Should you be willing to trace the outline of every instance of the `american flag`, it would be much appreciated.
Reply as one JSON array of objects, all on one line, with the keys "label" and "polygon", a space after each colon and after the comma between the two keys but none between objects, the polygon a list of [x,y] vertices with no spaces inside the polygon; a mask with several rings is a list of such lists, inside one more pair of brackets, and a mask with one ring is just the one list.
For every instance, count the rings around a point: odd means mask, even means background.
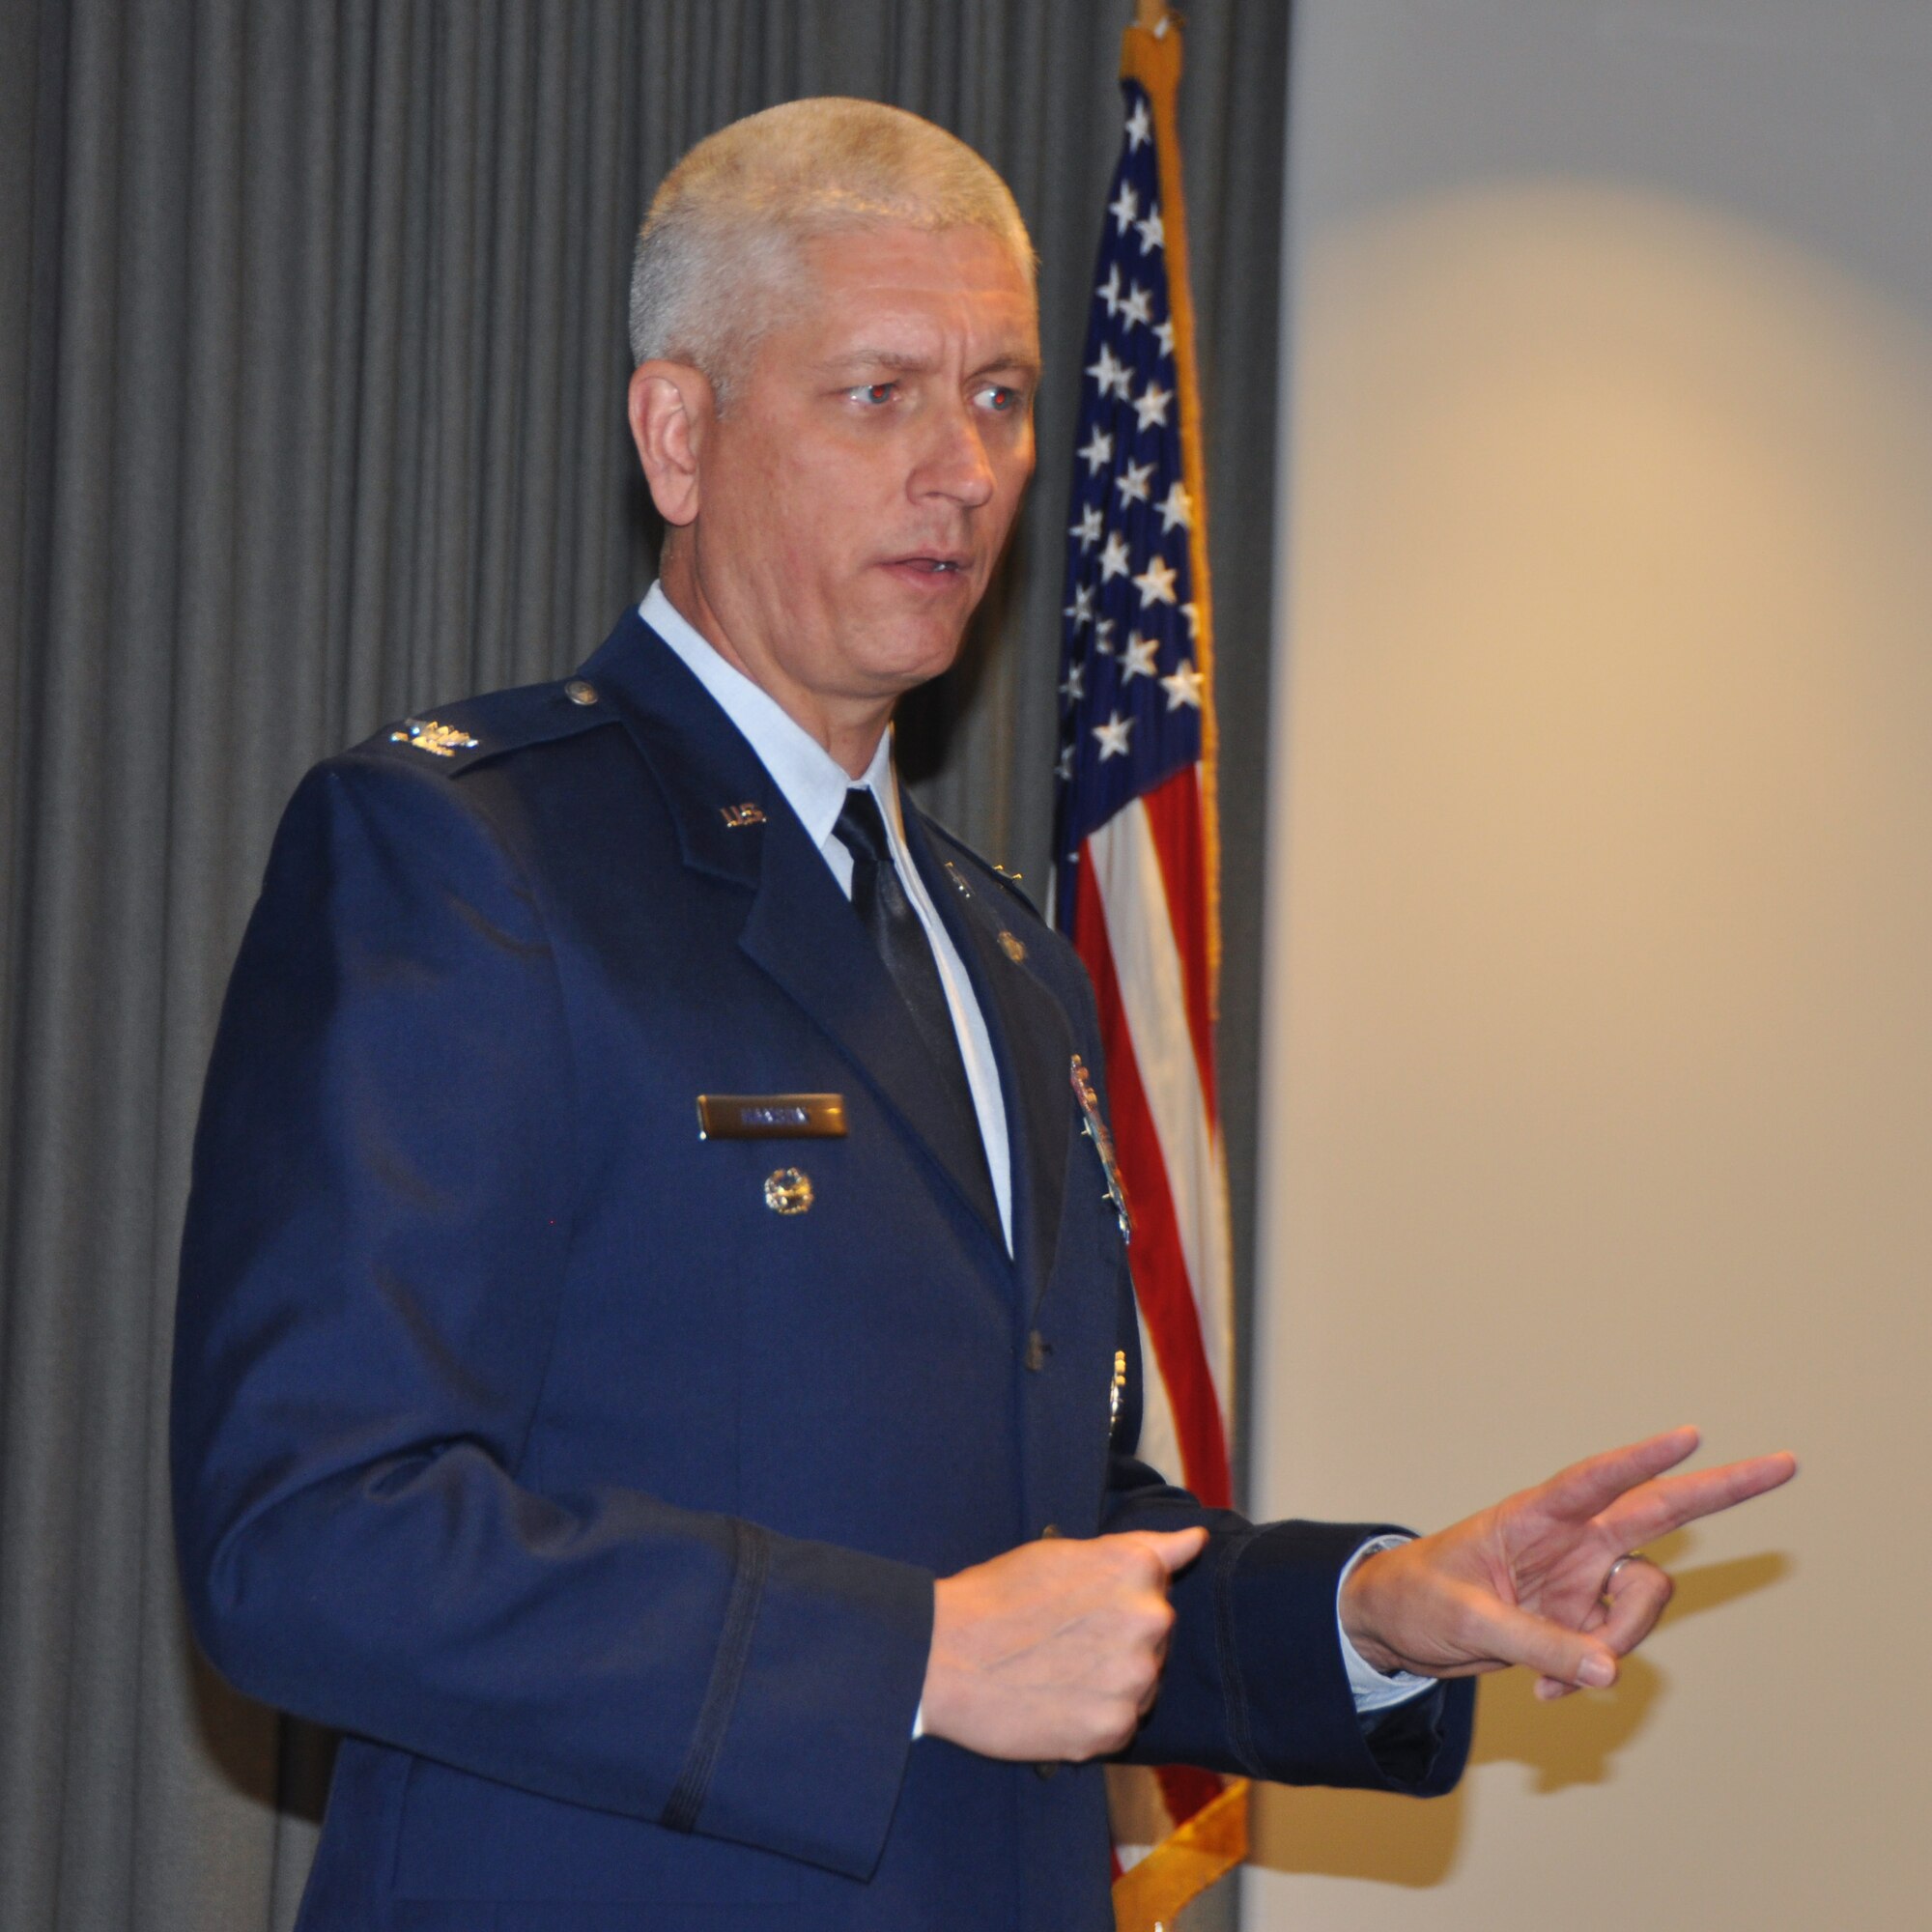
[{"label": "american flag", "polygon": [[[1123,65],[1124,128],[1103,226],[1087,340],[1069,508],[1061,678],[1054,907],[1057,925],[1070,934],[1095,984],[1109,1081],[1112,1125],[1133,1223],[1132,1262],[1141,1321],[1145,1392],[1141,1456],[1215,1506],[1231,1502],[1227,1425],[1232,1392],[1232,1264],[1213,1056],[1213,927],[1210,640],[1196,427],[1182,415],[1195,405],[1177,153],[1170,152],[1179,39],[1129,29]],[[1155,1864],[1188,1819],[1241,1802],[1209,1774],[1165,1770],[1156,1776],[1113,1774],[1117,1859],[1123,1869]],[[1192,1869],[1204,1884],[1214,1875],[1196,1855]]]}]

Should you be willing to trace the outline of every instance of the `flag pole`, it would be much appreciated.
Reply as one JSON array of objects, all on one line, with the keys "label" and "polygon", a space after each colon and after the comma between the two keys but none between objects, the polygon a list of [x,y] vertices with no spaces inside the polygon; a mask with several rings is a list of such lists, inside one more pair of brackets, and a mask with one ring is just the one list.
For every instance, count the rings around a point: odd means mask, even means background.
[{"label": "flag pole", "polygon": [[[1164,0],[1137,0],[1134,20],[1123,32],[1120,74],[1145,88],[1153,118],[1180,428],[1182,479],[1192,509],[1188,545],[1195,617],[1195,663],[1203,677],[1202,756],[1199,774],[1205,869],[1209,1011],[1217,1019],[1221,953],[1218,736],[1213,678],[1211,604],[1206,508],[1207,493],[1177,106],[1182,57],[1180,24]],[[1114,1883],[1113,1901],[1118,1932],[1152,1932],[1171,1924],[1176,1913],[1247,1857],[1249,1782],[1233,1777],[1218,1795]]]},{"label": "flag pole", "polygon": [[1248,1827],[1249,1779],[1230,1778],[1219,1795],[1182,1823],[1148,1856],[1114,1881],[1112,1897],[1117,1932],[1165,1932],[1180,1911],[1246,1859],[1249,1849]]}]

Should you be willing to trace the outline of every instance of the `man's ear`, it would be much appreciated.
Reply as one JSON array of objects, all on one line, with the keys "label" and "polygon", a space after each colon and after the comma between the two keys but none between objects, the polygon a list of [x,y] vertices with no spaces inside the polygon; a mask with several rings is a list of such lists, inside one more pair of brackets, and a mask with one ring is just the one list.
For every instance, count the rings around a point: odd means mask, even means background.
[{"label": "man's ear", "polygon": [[693,365],[657,358],[638,366],[631,379],[628,397],[629,419],[639,461],[657,509],[669,526],[685,526],[696,519],[699,507],[698,465],[702,442],[716,414],[711,382]]}]

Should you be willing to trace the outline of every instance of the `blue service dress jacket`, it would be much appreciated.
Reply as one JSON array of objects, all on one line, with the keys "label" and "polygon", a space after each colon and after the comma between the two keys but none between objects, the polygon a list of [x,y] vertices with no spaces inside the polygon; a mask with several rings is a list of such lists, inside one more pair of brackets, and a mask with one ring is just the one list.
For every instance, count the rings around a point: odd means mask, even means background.
[{"label": "blue service dress jacket", "polygon": [[[194,1631],[218,1668],[247,1693],[344,1732],[302,1932],[864,1932],[864,1928],[1103,1932],[1112,1922],[1101,1772],[994,1762],[911,1731],[929,1643],[933,1579],[1035,1537],[1210,1522],[1213,1542],[1173,1592],[1179,1616],[1160,1697],[1131,1754],[1284,1779],[1441,1791],[1459,1775],[1469,1733],[1466,1688],[1432,1693],[1365,1737],[1347,1686],[1333,1614],[1339,1568],[1376,1525],[1254,1524],[1202,1507],[1133,1460],[1138,1361],[1126,1252],[1069,1076],[1074,1055],[1099,1074],[1091,993],[1074,954],[994,871],[908,806],[907,838],[971,975],[995,1045],[1012,1150],[1012,1254],[946,1160],[923,1042],[848,901],[753,753],[694,676],[633,612],[575,680],[474,698],[384,733],[309,774],[286,812],[226,1000],[197,1142],[177,1322],[173,1442],[178,1545]],[[697,1095],[842,1095],[843,1137],[700,1137]]]}]

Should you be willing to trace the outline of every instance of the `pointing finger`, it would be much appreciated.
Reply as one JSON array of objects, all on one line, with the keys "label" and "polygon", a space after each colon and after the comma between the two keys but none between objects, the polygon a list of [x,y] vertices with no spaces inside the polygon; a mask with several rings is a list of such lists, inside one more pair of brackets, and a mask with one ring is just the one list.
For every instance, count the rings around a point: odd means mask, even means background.
[{"label": "pointing finger", "polygon": [[1633,1548],[1698,1519],[1727,1509],[1782,1485],[1797,1473],[1797,1461],[1788,1452],[1738,1462],[1708,1470],[1653,1481],[1631,1492],[1603,1511],[1603,1524],[1615,1540]]},{"label": "pointing finger", "polygon": [[1560,1471],[1542,1487],[1541,1502],[1553,1516],[1581,1522],[1598,1516],[1621,1495],[1680,1463],[1695,1451],[1700,1438],[1696,1428],[1686,1426],[1586,1459]]}]

